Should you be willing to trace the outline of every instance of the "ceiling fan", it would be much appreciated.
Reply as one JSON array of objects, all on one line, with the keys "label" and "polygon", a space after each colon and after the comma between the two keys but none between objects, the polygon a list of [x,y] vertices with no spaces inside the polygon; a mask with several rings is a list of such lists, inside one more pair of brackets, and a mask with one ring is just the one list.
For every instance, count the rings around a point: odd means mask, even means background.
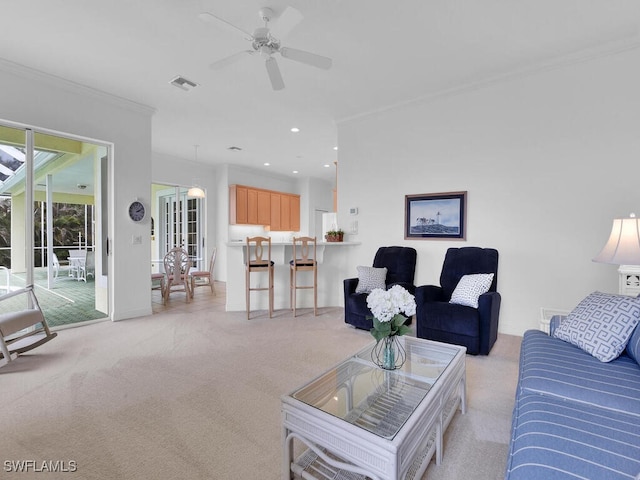
[{"label": "ceiling fan", "polygon": [[[284,82],[274,54],[279,53],[282,57],[322,69],[329,69],[333,61],[329,58],[301,50],[281,46],[280,40],[271,34],[271,30],[268,23],[275,19],[275,15],[272,9],[266,7],[259,10],[259,16],[264,22],[264,27],[259,27],[251,34],[219,17],[209,12],[200,13],[199,18],[206,22],[212,23],[241,35],[247,40],[251,42],[252,49],[244,50],[212,63],[210,67],[214,69],[223,68],[243,58],[247,55],[259,55],[265,58],[265,67],[273,89],[280,90],[284,88]],[[300,12],[288,6],[278,19],[276,26],[282,37],[290,30],[303,18]]]}]

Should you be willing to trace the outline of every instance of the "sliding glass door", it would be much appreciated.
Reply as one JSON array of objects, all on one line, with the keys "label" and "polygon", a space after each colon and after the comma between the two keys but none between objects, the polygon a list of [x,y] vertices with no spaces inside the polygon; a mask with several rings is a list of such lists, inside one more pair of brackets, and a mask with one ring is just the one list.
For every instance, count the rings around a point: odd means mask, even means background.
[{"label": "sliding glass door", "polygon": [[50,326],[56,326],[108,317],[108,286],[106,252],[107,224],[106,220],[108,202],[106,197],[108,177],[104,167],[109,157],[109,147],[82,139],[55,135],[46,132],[4,124],[0,124],[0,290],[7,291],[32,283]]}]

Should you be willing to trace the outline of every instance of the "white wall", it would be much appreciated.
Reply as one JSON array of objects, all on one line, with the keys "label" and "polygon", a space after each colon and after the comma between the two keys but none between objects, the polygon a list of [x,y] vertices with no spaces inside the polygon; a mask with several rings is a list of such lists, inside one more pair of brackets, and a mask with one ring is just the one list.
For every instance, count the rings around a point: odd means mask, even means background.
[{"label": "white wall", "polygon": [[[0,119],[53,131],[62,135],[71,134],[115,145],[113,156],[110,218],[111,260],[109,277],[111,298],[110,303],[112,320],[118,320],[151,313],[150,277],[149,219],[136,225],[127,218],[127,205],[136,197],[150,206],[151,160],[151,121],[152,109],[4,61],[0,61]],[[132,236],[142,236],[144,242],[140,245],[132,245]]]},{"label": "white wall", "polygon": [[333,183],[315,178],[307,178],[304,182],[304,186],[303,190],[306,194],[301,197],[301,225],[307,225],[307,233],[312,236],[316,236],[318,241],[325,241],[322,237],[322,231],[316,231],[314,223],[316,210],[331,212],[333,211]]},{"label": "white wall", "polygon": [[[438,283],[443,257],[448,247],[477,246],[498,248],[500,255],[498,288],[503,298],[499,331],[518,335],[530,328],[539,328],[540,307],[570,310],[583,297],[595,289],[617,293],[617,267],[591,262],[609,236],[612,218],[640,212],[640,93],[640,53],[637,49],[508,80],[342,122],[338,124],[339,152],[338,216],[343,229],[350,220],[348,207],[359,207],[359,233],[348,238],[362,242],[362,247],[350,249],[354,274],[356,265],[370,265],[379,245],[407,245],[418,249],[416,284]],[[467,241],[459,242],[440,240],[404,240],[404,195],[455,191],[468,190]]]}]

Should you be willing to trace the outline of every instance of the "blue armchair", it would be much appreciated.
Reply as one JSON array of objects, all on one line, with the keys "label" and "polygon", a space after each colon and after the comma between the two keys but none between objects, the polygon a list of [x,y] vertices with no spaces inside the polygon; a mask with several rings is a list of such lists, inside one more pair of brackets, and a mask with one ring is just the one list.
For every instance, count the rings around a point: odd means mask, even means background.
[{"label": "blue armchair", "polygon": [[[379,248],[374,258],[373,267],[379,268],[386,267],[387,271],[385,283],[387,289],[396,284],[401,285],[414,295],[415,290],[414,279],[417,253],[415,249],[409,247],[391,246]],[[350,278],[343,281],[344,293],[345,322],[357,328],[369,330],[374,326],[371,318],[372,314],[367,305],[366,299],[369,293],[355,293],[359,278]],[[409,318],[407,324],[411,324],[411,318]]]},{"label": "blue armchair", "polygon": [[[499,314],[501,297],[497,291],[498,251],[494,249],[474,247],[449,248],[446,253],[440,278],[440,286],[428,285],[416,287],[416,335],[421,338],[465,346],[470,355],[488,355],[497,338]],[[493,279],[488,292],[478,296],[478,308],[448,302],[463,275],[493,273]]]}]

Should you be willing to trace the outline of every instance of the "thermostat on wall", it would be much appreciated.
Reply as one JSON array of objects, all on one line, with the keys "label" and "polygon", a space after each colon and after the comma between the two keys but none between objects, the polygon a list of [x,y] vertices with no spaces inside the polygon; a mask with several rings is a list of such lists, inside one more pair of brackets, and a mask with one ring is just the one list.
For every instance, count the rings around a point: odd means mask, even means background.
[{"label": "thermostat on wall", "polygon": [[350,216],[351,215],[357,215],[358,213],[358,209],[357,207],[353,207],[349,209]]}]

